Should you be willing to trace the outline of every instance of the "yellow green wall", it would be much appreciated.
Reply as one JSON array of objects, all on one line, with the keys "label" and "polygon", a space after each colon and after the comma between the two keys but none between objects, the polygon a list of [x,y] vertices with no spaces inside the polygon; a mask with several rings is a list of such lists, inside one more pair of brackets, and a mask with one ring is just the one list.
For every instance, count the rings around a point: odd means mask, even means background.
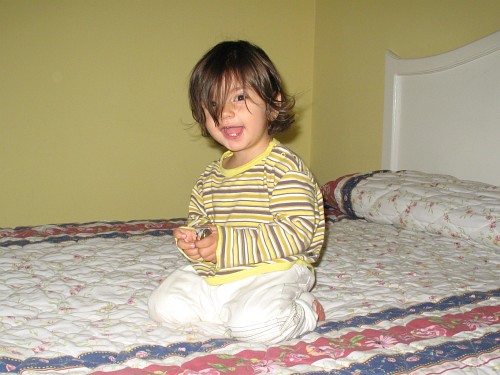
[{"label": "yellow green wall", "polygon": [[289,91],[298,95],[299,122],[296,129],[281,139],[302,155],[322,183],[342,173],[379,168],[381,151],[384,52],[389,48],[404,57],[429,55],[449,50],[500,29],[500,0],[254,0],[250,1],[158,0],[0,0],[0,227],[81,221],[165,218],[185,216],[188,197],[193,183],[208,161],[218,158],[220,150],[198,135],[197,127],[189,127],[191,120],[186,94],[189,71],[200,56],[214,44],[224,39],[248,39],[263,47],[281,70]]},{"label": "yellow green wall", "polygon": [[432,55],[448,51],[492,33],[500,29],[500,0],[317,0],[316,5],[313,113],[313,124],[311,165],[321,184],[344,173],[363,172],[380,168],[382,138],[384,74],[385,51],[389,49],[402,57],[410,58]]},{"label": "yellow green wall", "polygon": [[301,124],[297,132],[284,139],[308,160],[310,147],[314,28],[314,3],[300,0],[207,1],[203,0],[161,1],[113,0],[0,0],[0,227],[81,221],[185,217],[190,192],[195,180],[208,162],[218,157],[221,151],[199,136],[198,128],[188,126],[192,121],[187,100],[187,83],[190,70],[203,53],[223,39],[247,39],[261,46],[269,53],[284,76],[289,90],[300,94]]}]

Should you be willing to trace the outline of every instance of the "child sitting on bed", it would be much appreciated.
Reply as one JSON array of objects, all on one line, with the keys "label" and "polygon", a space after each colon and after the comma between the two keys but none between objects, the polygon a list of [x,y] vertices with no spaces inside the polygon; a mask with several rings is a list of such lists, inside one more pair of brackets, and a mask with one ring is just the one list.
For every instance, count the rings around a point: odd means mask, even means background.
[{"label": "child sitting on bed", "polygon": [[296,337],[315,328],[318,320],[324,320],[324,309],[311,292],[315,278],[312,264],[318,260],[324,238],[324,217],[322,195],[311,173],[300,157],[274,139],[273,135],[288,129],[294,120],[293,107],[295,102],[283,89],[280,76],[272,62],[263,50],[245,41],[226,41],[217,45],[204,55],[194,68],[190,79],[189,96],[193,117],[200,126],[203,135],[211,137],[227,149],[220,159],[209,164],[196,183],[192,191],[189,207],[188,226],[176,229],[174,235],[178,248],[190,260],[190,265],[175,271],[154,291],[149,300],[149,314],[155,320],[173,325],[196,323],[211,323],[221,326],[227,337],[248,341],[274,343]]}]

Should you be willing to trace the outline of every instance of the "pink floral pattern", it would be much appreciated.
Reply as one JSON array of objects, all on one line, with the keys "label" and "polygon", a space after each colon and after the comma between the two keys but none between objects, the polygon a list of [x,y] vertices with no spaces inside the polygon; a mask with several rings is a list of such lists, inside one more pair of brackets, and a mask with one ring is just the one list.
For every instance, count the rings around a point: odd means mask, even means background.
[{"label": "pink floral pattern", "polygon": [[[172,366],[152,365],[140,370],[127,368],[109,372],[94,372],[95,375],[111,374],[116,375],[141,374],[234,374],[271,374],[298,365],[312,365],[320,360],[341,360],[354,353],[359,357],[364,352],[369,352],[375,349],[391,349],[398,345],[407,345],[420,342],[430,338],[445,336],[451,337],[464,332],[462,324],[466,320],[486,317],[489,326],[496,324],[500,321],[500,306],[495,307],[477,308],[468,313],[445,315],[439,318],[442,324],[446,325],[453,321],[454,330],[450,330],[434,323],[432,317],[415,319],[406,326],[395,325],[388,329],[367,329],[359,331],[348,332],[335,339],[320,338],[311,343],[299,342],[291,346],[280,346],[270,348],[266,351],[248,350],[231,355],[217,355],[211,354],[192,359],[179,367]],[[418,362],[423,358],[418,355],[409,355],[404,359],[408,362]],[[387,358],[388,363],[397,361],[393,356]],[[435,353],[442,356],[444,352],[439,350]],[[419,327],[412,331],[411,326]]]}]

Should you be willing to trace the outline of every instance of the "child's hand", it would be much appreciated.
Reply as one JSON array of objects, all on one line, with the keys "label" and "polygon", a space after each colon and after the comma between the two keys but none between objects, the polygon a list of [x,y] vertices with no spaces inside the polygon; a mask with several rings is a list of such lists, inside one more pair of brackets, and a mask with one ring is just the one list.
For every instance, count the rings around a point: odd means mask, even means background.
[{"label": "child's hand", "polygon": [[207,262],[216,263],[217,259],[216,258],[216,251],[218,243],[218,233],[216,227],[210,227],[212,233],[200,239],[195,241],[195,245],[199,253],[199,255],[203,260]]},{"label": "child's hand", "polygon": [[198,249],[195,244],[196,238],[196,232],[193,230],[182,228],[177,228],[173,231],[173,235],[176,240],[177,247],[183,251],[187,257],[193,260],[197,260],[197,259],[201,258]]}]

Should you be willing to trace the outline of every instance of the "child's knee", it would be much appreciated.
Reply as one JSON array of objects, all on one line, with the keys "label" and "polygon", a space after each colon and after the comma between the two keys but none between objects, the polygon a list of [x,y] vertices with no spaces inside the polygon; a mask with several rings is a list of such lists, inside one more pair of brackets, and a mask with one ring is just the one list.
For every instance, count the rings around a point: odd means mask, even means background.
[{"label": "child's knee", "polygon": [[183,324],[199,320],[199,316],[195,312],[192,307],[192,303],[180,294],[174,293],[171,289],[165,288],[162,285],[151,294],[148,303],[149,316],[155,321],[170,324]]},{"label": "child's knee", "polygon": [[202,282],[196,274],[188,269],[182,269],[176,271],[164,280],[157,289],[153,291],[148,301],[149,316],[156,321],[171,324],[182,324],[199,321],[200,317],[196,308],[196,291],[200,289],[196,286]]},{"label": "child's knee", "polygon": [[164,293],[159,289],[156,289],[151,295],[148,301],[148,308],[149,316],[154,320],[158,322],[169,322],[170,315],[172,303],[169,299],[168,294]]},{"label": "child's knee", "polygon": [[180,299],[178,299],[170,295],[156,296],[153,294],[150,298],[148,304],[149,316],[154,320],[158,322],[170,324],[184,324],[200,320],[199,318],[190,307],[190,306]]}]

